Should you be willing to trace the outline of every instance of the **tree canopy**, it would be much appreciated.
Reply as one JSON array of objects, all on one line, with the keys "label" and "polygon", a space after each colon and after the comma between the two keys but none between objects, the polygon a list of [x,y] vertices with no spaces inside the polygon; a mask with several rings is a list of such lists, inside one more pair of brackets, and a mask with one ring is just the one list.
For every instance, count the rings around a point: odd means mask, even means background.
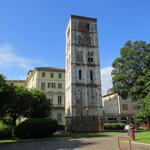
[{"label": "tree canopy", "polygon": [[51,109],[51,104],[49,100],[47,98],[45,94],[35,89],[33,89],[30,91],[32,95],[31,108],[31,110],[27,113],[26,117],[35,118],[45,117],[49,117]]},{"label": "tree canopy", "polygon": [[140,103],[140,107],[142,111],[142,115],[148,118],[149,126],[150,129],[150,44],[143,41],[137,41],[133,42],[129,41],[128,42],[127,41],[122,49],[121,47],[120,53],[120,57],[119,57],[115,60],[114,61],[112,65],[113,67],[112,75],[113,87],[113,91],[117,93],[123,97],[124,98],[130,98],[134,101],[138,101]]},{"label": "tree canopy", "polygon": [[120,95],[125,98],[130,97],[131,99],[136,101],[144,98],[149,94],[150,90],[150,44],[143,41],[137,41],[133,42],[129,41],[128,42],[127,41],[122,49],[121,47],[120,53],[120,57],[119,57],[115,60],[114,61],[112,65],[113,67],[112,75],[113,87],[113,91],[118,93]]},{"label": "tree canopy", "polygon": [[11,126],[15,126],[16,124],[16,120],[20,117],[26,117],[31,118],[38,117],[36,118],[48,117],[50,114],[51,109],[51,105],[45,94],[37,90],[30,90],[24,87],[15,86],[12,84],[10,85],[5,83],[5,78],[4,76],[0,74],[0,119],[1,119],[6,123],[10,124]]}]

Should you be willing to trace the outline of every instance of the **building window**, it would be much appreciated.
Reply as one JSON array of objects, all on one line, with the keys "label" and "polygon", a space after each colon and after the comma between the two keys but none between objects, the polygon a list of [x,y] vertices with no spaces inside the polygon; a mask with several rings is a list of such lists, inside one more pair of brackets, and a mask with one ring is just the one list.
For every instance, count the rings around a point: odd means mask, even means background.
[{"label": "building window", "polygon": [[83,62],[83,51],[77,51],[77,62]]},{"label": "building window", "polygon": [[82,72],[83,71],[79,70],[79,79],[82,79]]},{"label": "building window", "polygon": [[49,82],[48,81],[47,87],[50,88],[51,87],[51,83]]},{"label": "building window", "polygon": [[51,95],[50,94],[49,99],[50,103],[53,104],[53,96]]},{"label": "building window", "polygon": [[54,73],[50,73],[50,77],[53,78],[54,77]]},{"label": "building window", "polygon": [[56,88],[56,84],[54,83],[48,82],[48,83],[47,87],[50,88]]},{"label": "building window", "polygon": [[88,62],[91,63],[93,62],[93,52],[88,52]]},{"label": "building window", "polygon": [[123,111],[124,110],[128,110],[128,104],[122,104]]},{"label": "building window", "polygon": [[93,73],[91,69],[90,74],[90,79],[93,80]]},{"label": "building window", "polygon": [[91,90],[91,98],[94,98],[94,92],[92,87]]},{"label": "building window", "polygon": [[58,75],[58,78],[62,78],[62,74],[60,72]]},{"label": "building window", "polygon": [[58,122],[62,122],[62,116],[59,112],[57,115],[57,120]]},{"label": "building window", "polygon": [[45,72],[42,72],[42,76],[44,79],[45,75]]},{"label": "building window", "polygon": [[41,82],[41,90],[45,90],[45,82]]},{"label": "building window", "polygon": [[62,103],[62,96],[58,96],[58,104],[61,105]]},{"label": "building window", "polygon": [[88,23],[81,21],[80,21],[78,25],[78,29],[82,31],[88,31],[90,27],[89,23]]},{"label": "building window", "polygon": [[52,83],[52,88],[56,88],[56,84],[54,83]]},{"label": "building window", "polygon": [[58,88],[61,89],[62,87],[62,83],[58,83]]}]

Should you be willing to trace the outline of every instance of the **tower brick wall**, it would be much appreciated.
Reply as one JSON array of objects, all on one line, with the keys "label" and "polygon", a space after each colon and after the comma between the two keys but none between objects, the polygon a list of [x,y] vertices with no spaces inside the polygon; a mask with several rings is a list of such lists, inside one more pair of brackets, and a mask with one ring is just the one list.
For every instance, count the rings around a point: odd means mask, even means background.
[{"label": "tower brick wall", "polygon": [[65,107],[66,125],[66,129],[74,131],[99,131],[103,130],[103,115],[102,104],[101,87],[100,74],[99,53],[98,42],[97,23],[97,19],[93,18],[76,16],[71,15],[66,32],[66,65],[65,90],[66,102]]}]

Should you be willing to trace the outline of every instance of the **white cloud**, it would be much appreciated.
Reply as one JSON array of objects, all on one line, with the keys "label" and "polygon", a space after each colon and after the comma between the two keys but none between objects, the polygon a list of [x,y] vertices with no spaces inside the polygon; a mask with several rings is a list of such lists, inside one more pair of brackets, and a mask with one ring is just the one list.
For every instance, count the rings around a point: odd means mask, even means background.
[{"label": "white cloud", "polygon": [[7,67],[14,66],[18,67],[22,69],[28,69],[33,67],[34,66],[42,65],[46,65],[46,64],[39,60],[26,58],[27,57],[20,56],[14,53],[14,50],[12,46],[8,44],[3,44],[5,45],[0,45],[0,66],[1,68],[4,67],[2,68]]},{"label": "white cloud", "polygon": [[111,73],[113,68],[110,66],[109,67],[101,68],[101,77],[102,91],[102,95],[103,95],[107,94],[107,90],[111,88],[112,88],[112,80]]},{"label": "white cloud", "polygon": [[[9,44],[3,44],[5,45],[0,45],[0,71],[3,68],[8,68],[7,70],[11,68],[12,70],[12,67],[16,67],[20,69],[27,70],[28,70],[34,67],[39,66],[47,66],[47,64],[39,60],[35,59],[31,59],[18,55],[14,53],[14,48]],[[108,66],[110,67],[101,68],[101,75],[102,91],[102,95],[104,95],[108,92],[106,91],[112,87],[112,80],[111,75],[112,67]],[[15,73],[15,77],[16,77],[20,79],[24,79],[26,75],[24,73],[20,73],[23,71],[19,70],[20,74],[14,72],[12,76],[12,74],[5,74],[10,77],[13,76],[13,78]]]}]

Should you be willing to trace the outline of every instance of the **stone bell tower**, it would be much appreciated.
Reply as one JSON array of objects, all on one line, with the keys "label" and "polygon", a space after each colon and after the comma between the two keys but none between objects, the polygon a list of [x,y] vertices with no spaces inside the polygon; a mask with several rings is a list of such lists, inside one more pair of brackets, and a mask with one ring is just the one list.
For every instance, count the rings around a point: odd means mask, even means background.
[{"label": "stone bell tower", "polygon": [[97,19],[93,18],[79,16],[71,15],[69,21],[66,31],[66,62],[65,93],[66,101],[65,106],[66,126],[66,130],[73,131],[99,131],[103,130],[103,115],[102,104],[101,87],[100,74],[99,53],[98,42],[97,23]]}]

